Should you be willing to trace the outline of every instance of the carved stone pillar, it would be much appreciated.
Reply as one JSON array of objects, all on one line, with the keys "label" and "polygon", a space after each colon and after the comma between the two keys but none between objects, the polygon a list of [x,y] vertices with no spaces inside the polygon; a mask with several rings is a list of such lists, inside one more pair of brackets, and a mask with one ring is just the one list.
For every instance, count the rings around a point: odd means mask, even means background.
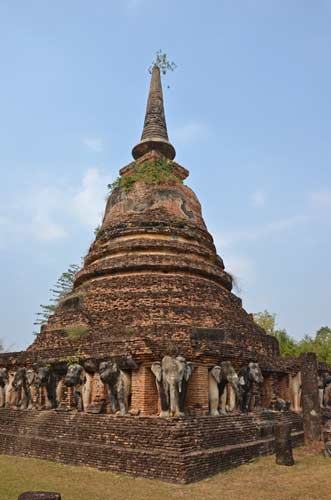
[{"label": "carved stone pillar", "polygon": [[308,444],[314,441],[320,441],[320,406],[319,399],[318,376],[316,353],[305,353],[301,355],[302,396],[303,418],[305,443]]},{"label": "carved stone pillar", "polygon": [[285,422],[281,422],[276,425],[275,430],[275,441],[276,463],[279,465],[284,465],[289,466],[294,465],[292,450],[291,433],[291,425]]}]

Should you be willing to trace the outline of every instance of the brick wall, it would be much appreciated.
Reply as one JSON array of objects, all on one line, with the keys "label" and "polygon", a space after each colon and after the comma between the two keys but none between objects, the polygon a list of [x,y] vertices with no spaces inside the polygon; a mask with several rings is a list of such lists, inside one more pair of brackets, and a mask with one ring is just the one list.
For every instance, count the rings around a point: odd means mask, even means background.
[{"label": "brick wall", "polygon": [[141,415],[155,415],[159,413],[158,394],[155,379],[155,377],[150,368],[151,367],[140,366],[138,370],[132,372],[132,395],[131,406],[132,410],[139,410]]},{"label": "brick wall", "polygon": [[189,415],[205,415],[209,413],[209,402],[208,379],[208,367],[202,366],[196,366],[189,380],[186,398],[186,413]]},{"label": "brick wall", "polygon": [[184,483],[199,480],[212,474],[237,466],[261,455],[274,452],[273,428],[277,421],[283,420],[291,422],[293,445],[301,444],[303,440],[302,419],[294,413],[272,414],[263,417],[246,415],[211,417],[191,417],[183,419],[163,419],[156,417],[118,417],[106,415],[95,415],[71,413],[61,413],[54,411],[18,411],[5,409],[0,411],[0,453],[5,454],[42,458],[75,465],[85,465],[168,481]]}]

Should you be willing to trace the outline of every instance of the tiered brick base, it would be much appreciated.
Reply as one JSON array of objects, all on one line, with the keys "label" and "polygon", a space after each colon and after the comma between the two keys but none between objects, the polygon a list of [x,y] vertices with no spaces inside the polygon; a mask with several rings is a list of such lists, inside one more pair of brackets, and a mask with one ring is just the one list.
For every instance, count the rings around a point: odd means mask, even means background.
[{"label": "tiered brick base", "polygon": [[292,423],[292,438],[294,446],[303,443],[302,418],[293,413],[266,416],[246,415],[211,417],[190,417],[183,419],[164,419],[153,417],[114,417],[106,415],[93,415],[68,413],[4,410],[0,410],[0,452],[4,454],[40,458],[76,465],[87,465],[104,469],[168,481],[182,483],[197,481],[215,473],[229,469],[274,451],[274,425],[280,418]]}]

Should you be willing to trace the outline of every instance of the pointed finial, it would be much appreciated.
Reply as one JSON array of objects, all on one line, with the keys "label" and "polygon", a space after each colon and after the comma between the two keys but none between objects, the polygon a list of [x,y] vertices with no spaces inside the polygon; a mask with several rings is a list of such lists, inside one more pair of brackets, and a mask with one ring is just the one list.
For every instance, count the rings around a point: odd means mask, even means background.
[{"label": "pointed finial", "polygon": [[173,160],[176,154],[176,151],[168,139],[167,129],[164,110],[162,87],[159,67],[155,64],[152,69],[151,80],[143,130],[140,142],[133,148],[132,153],[134,159],[138,159],[149,151],[155,150],[160,152],[168,159]]}]

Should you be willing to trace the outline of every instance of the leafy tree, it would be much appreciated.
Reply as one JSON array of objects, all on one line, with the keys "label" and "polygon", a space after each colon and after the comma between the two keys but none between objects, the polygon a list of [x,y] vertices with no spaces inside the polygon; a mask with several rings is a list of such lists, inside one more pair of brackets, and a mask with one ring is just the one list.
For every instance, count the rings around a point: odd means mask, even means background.
[{"label": "leafy tree", "polygon": [[2,351],[3,353],[5,349],[4,346],[3,342],[0,338],[0,354]]},{"label": "leafy tree", "polygon": [[331,330],[328,326],[324,326],[319,329],[316,333],[314,339],[310,336],[306,335],[302,340],[298,342],[298,346],[300,353],[307,352],[315,352],[317,356],[318,360],[331,364]]},{"label": "leafy tree", "polygon": [[265,311],[255,314],[254,315],[254,321],[265,330],[267,334],[274,336],[278,340],[280,348],[280,352],[282,356],[298,356],[303,353],[310,352],[316,353],[318,360],[331,364],[331,328],[327,326],[323,326],[316,332],[315,336],[305,335],[301,340],[297,341],[290,336],[285,329],[276,329],[276,315],[272,314],[265,310]]},{"label": "leafy tree", "polygon": [[276,316],[277,315],[269,313],[266,309],[265,311],[257,313],[253,315],[255,323],[256,323],[265,330],[267,334],[272,335],[274,335],[275,331]]},{"label": "leafy tree", "polygon": [[298,356],[298,347],[296,341],[289,335],[285,329],[276,329],[276,314],[269,313],[266,309],[265,311],[254,314],[254,321],[261,327],[265,330],[268,335],[271,335],[278,339],[280,350],[280,354],[283,356]]},{"label": "leafy tree", "polygon": [[167,57],[167,54],[162,52],[162,50],[161,49],[156,52],[156,57],[152,64],[149,68],[149,73],[152,73],[152,70],[154,66],[158,67],[164,76],[168,71],[174,71],[175,68],[176,70],[177,65],[173,62],[174,61],[170,62]]},{"label": "leafy tree", "polygon": [[279,343],[280,351],[281,356],[290,356],[295,357],[299,355],[298,345],[297,344],[295,340],[289,335],[287,333],[285,329],[281,329],[279,330],[275,330],[273,334],[272,335],[277,339]]},{"label": "leafy tree", "polygon": [[50,300],[57,305],[60,299],[61,299],[66,295],[72,291],[75,277],[80,268],[76,265],[73,264],[69,266],[68,270],[63,273],[57,281],[54,287],[50,290],[54,296]]},{"label": "leafy tree", "polygon": [[[75,277],[79,269],[79,266],[73,264],[69,266],[68,270],[61,274],[54,287],[49,290],[52,294],[50,301],[51,303],[46,305],[42,304],[40,306],[40,312],[36,313],[36,319],[34,325],[41,327],[43,325],[47,323],[49,317],[54,313],[59,302],[63,297],[72,291]],[[38,334],[37,331],[33,333]]]}]

